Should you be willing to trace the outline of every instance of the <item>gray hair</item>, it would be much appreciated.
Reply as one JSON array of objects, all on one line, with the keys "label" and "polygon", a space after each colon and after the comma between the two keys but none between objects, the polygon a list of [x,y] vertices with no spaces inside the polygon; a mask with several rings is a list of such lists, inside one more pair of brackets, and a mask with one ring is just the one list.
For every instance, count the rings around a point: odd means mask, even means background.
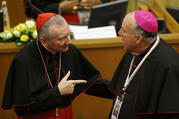
[{"label": "gray hair", "polygon": [[136,23],[135,22],[133,30],[133,34],[138,37],[140,35],[142,35],[144,39],[145,42],[150,43],[151,43],[156,40],[157,34],[157,32],[155,33],[148,32],[144,30]]},{"label": "gray hair", "polygon": [[52,35],[52,34],[49,29],[49,26],[53,25],[57,25],[62,26],[66,23],[65,19],[60,15],[58,14],[54,16],[49,19],[40,29],[38,33],[38,39],[43,38],[49,40],[51,39]]}]

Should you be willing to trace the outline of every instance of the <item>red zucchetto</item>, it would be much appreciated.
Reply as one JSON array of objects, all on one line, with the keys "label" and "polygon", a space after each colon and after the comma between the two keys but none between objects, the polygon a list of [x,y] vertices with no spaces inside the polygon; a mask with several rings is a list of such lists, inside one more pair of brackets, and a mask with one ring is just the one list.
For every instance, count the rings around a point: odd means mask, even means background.
[{"label": "red zucchetto", "polygon": [[51,17],[57,15],[54,13],[41,13],[43,14],[39,14],[36,21],[36,29],[38,33],[40,29]]}]

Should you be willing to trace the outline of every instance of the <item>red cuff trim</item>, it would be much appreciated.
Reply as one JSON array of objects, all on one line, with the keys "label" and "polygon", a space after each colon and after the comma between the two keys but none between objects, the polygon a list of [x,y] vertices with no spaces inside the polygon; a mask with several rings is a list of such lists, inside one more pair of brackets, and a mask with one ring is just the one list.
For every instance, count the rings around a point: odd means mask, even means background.
[{"label": "red cuff trim", "polygon": [[35,102],[34,101],[28,104],[21,104],[23,105],[18,104],[14,104],[14,106],[28,106],[34,104]]},{"label": "red cuff trim", "polygon": [[87,91],[92,85],[96,83],[96,81],[103,79],[101,78],[102,77],[98,78],[91,83],[89,87],[88,87],[82,92],[72,100],[71,98],[72,101],[76,99],[79,95]]}]

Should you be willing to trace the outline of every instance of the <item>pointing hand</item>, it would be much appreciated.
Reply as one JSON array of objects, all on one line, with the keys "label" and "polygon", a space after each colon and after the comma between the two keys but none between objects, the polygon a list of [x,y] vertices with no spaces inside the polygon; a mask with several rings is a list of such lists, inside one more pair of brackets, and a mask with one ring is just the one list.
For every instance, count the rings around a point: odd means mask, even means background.
[{"label": "pointing hand", "polygon": [[68,95],[73,93],[74,91],[75,85],[78,84],[83,83],[87,83],[87,81],[85,80],[66,80],[68,79],[70,75],[70,71],[68,71],[68,72],[63,78],[58,85],[58,89],[59,89],[61,95]]}]

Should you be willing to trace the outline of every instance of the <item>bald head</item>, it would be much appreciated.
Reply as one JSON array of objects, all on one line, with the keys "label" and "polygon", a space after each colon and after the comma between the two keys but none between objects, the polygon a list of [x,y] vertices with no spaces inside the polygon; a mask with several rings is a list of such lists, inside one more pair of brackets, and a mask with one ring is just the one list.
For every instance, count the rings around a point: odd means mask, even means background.
[{"label": "bald head", "polygon": [[[149,29],[151,30],[153,28],[149,26],[151,26],[154,24],[150,23],[150,20],[149,23],[148,23],[147,19],[146,22],[139,20],[139,18],[137,18],[136,13],[136,11],[132,12],[131,12],[126,15],[123,21],[123,25],[124,23],[128,29],[130,29],[133,35],[139,37],[137,36],[141,35],[143,36],[145,41],[148,42],[152,42],[156,39],[153,38],[157,36],[156,27],[155,27],[154,31],[155,31],[154,33],[152,32],[145,31]],[[149,17],[151,15],[150,13]],[[143,24],[141,23],[142,21],[143,23]],[[142,17],[141,15],[140,17]],[[153,15],[152,17],[154,17]],[[146,24],[148,25],[145,25]]]},{"label": "bald head", "polygon": [[134,12],[131,12],[129,13],[125,16],[122,24],[123,26],[121,27],[125,27],[127,29],[131,29],[131,30],[135,28],[136,24],[136,22],[134,16]]}]

